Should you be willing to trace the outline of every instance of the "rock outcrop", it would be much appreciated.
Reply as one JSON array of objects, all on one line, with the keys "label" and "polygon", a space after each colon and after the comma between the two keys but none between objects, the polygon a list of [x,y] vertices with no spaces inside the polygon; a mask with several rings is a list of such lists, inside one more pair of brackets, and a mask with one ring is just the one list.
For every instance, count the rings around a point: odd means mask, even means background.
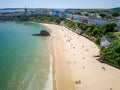
[{"label": "rock outcrop", "polygon": [[50,36],[50,33],[48,31],[44,30],[42,30],[42,32],[41,30],[39,34],[32,34],[32,36]]}]

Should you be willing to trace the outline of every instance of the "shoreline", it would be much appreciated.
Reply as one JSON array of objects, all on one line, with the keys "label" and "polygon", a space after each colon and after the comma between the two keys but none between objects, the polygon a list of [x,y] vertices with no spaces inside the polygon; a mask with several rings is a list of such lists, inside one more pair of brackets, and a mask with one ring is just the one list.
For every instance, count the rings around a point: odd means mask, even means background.
[{"label": "shoreline", "polygon": [[[73,87],[74,89],[73,85],[73,81],[72,81],[69,69],[67,68],[68,66],[64,60],[66,60],[66,56],[65,53],[61,55],[60,56],[61,52],[61,50],[64,51],[64,50],[63,46],[62,48],[60,47],[55,47],[60,45],[56,45],[56,44],[62,44],[63,41],[60,40],[60,43],[59,43],[59,39],[55,37],[53,36],[55,35],[51,35],[50,38],[49,42],[50,40],[50,45],[51,49],[50,50],[52,55],[53,61],[52,66],[53,74],[52,72],[53,76],[53,90],[74,90]],[[54,34],[56,33],[53,33],[53,29],[52,31],[48,26],[47,28],[51,30],[52,32],[51,34]],[[45,26],[46,27],[46,25],[42,23],[41,25]],[[60,63],[64,65],[62,65],[58,64]],[[56,53],[60,53],[59,55]],[[59,50],[56,49],[59,48]],[[53,23],[52,25],[54,25]],[[63,71],[64,73],[62,73]],[[65,73],[65,75],[63,74]],[[56,42],[57,40],[57,43]]]},{"label": "shoreline", "polygon": [[[50,69],[52,66],[52,70],[50,72],[52,71],[52,90],[58,90],[56,86],[56,82],[55,73],[56,72],[55,67],[55,58],[54,51],[53,47],[54,49],[53,38],[52,40],[51,35],[49,39],[48,37],[48,47],[50,48],[48,48],[50,56],[52,59],[53,60],[49,62],[51,62],[51,65]],[[44,23],[37,23],[47,28],[48,30],[48,32],[49,30],[51,34],[52,32],[52,30],[48,28],[50,27],[45,26]],[[35,23],[37,22],[33,22],[31,23]],[[45,90],[46,90],[46,89],[45,88]],[[49,90],[49,89],[48,88],[48,90]]]},{"label": "shoreline", "polygon": [[[42,24],[44,23],[40,24],[43,25],[48,28],[52,31],[50,38],[54,41],[51,42],[52,48],[51,46],[51,50],[53,50],[52,54],[53,58],[52,68],[53,72],[53,87],[55,87],[53,90],[94,90],[119,90],[120,76],[120,70],[103,63],[101,63],[95,59],[97,59],[97,57],[93,57],[94,55],[98,55],[99,54],[99,50],[97,46],[92,42],[84,37],[80,36],[64,27],[58,25],[50,24]],[[63,88],[64,87],[66,88]]]},{"label": "shoreline", "polygon": [[[53,58],[51,52],[50,48],[51,49],[50,45],[49,44],[48,47],[50,60],[50,65],[49,70],[48,79],[45,85],[45,90],[53,90],[53,73],[52,75],[53,71],[53,64],[52,66],[53,62]],[[49,43],[49,40],[48,41]]]},{"label": "shoreline", "polygon": [[54,51],[53,47],[54,49],[53,41],[50,37],[49,42],[50,50],[49,48],[52,59],[52,74],[53,84],[52,88],[53,86],[53,90],[57,90],[56,84],[55,73],[55,60]]}]

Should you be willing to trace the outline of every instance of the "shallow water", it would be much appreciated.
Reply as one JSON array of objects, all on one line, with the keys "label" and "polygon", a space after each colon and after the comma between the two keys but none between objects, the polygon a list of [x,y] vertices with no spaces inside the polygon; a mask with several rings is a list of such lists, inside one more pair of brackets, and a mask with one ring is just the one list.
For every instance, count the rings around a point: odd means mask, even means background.
[{"label": "shallow water", "polygon": [[41,29],[46,29],[45,27],[41,26],[38,24],[27,22],[0,22],[0,90],[43,90],[48,79],[49,70],[50,64],[50,59],[47,41],[47,38],[43,37],[34,37],[33,38],[32,33],[39,33]]}]

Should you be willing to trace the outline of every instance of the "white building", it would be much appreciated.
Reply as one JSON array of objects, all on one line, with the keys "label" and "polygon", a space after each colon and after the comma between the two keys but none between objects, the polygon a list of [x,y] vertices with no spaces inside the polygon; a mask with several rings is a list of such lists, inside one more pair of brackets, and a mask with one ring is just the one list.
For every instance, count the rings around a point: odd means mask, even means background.
[{"label": "white building", "polygon": [[98,14],[96,14],[96,18],[99,19],[101,19],[101,16]]},{"label": "white building", "polygon": [[110,44],[110,41],[106,38],[105,37],[101,39],[101,45],[103,48],[107,48]]}]

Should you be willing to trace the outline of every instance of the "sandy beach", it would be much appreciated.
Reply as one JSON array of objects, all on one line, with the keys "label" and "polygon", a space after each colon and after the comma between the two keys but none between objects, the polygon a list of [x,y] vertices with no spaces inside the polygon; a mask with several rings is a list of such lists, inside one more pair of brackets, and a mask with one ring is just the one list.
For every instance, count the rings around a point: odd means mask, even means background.
[{"label": "sandy beach", "polygon": [[51,52],[54,60],[53,61],[53,70],[54,86],[54,90],[120,90],[120,70],[116,68],[110,66],[106,64],[98,62],[97,59],[99,57],[94,57],[94,55],[99,55],[99,50],[97,46],[94,43],[83,37],[74,33],[66,28],[58,25],[48,24],[41,24],[49,28],[52,32],[50,38],[50,40],[52,48]]}]

